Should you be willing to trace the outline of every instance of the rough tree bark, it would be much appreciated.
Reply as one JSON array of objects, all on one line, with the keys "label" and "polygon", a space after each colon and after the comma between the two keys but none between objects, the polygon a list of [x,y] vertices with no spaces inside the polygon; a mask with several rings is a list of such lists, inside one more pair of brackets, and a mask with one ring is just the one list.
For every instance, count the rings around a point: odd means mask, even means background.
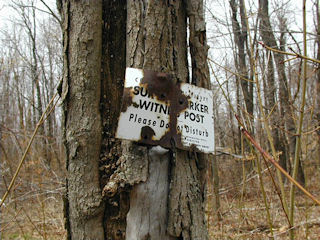
[{"label": "rough tree bark", "polygon": [[63,1],[62,5],[64,48],[64,68],[62,93],[64,121],[64,142],[66,153],[67,174],[66,193],[66,207],[65,209],[67,221],[68,239],[86,240],[93,239],[104,239],[103,217],[104,209],[99,181],[99,157],[101,141],[101,124],[99,107],[100,101],[101,57],[102,1],[96,0],[94,1]]},{"label": "rough tree bark", "polygon": [[[208,155],[176,150],[170,151],[160,147],[149,147],[126,141],[114,139],[120,107],[125,67],[134,67],[169,73],[173,74],[175,81],[188,82],[210,89],[209,72],[206,61],[207,55],[206,35],[202,1],[197,0],[161,1],[106,0],[86,1],[67,0],[57,2],[62,11],[64,30],[64,78],[62,92],[64,111],[65,142],[68,174],[67,183],[66,213],[69,239],[108,239],[113,240],[136,239],[208,239],[205,217],[205,189],[206,163],[209,159]],[[192,61],[192,76],[190,81],[188,68],[187,51],[187,19],[190,26],[190,50]]]},{"label": "rough tree bark", "polygon": [[[316,123],[316,127],[320,128],[320,71],[318,68],[317,72],[316,81],[316,104],[315,109]],[[316,15],[317,19],[316,23],[317,35],[316,43],[317,41],[317,59],[320,59],[320,1],[318,1],[320,0],[316,1]],[[318,163],[320,167],[320,129],[318,129],[316,133],[317,135],[317,143],[318,141],[317,149],[317,153]]]}]

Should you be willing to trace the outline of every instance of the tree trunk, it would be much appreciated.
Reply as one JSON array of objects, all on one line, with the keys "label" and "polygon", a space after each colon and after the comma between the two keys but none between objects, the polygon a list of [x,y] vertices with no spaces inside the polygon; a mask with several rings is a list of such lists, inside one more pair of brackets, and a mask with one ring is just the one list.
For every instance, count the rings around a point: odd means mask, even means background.
[{"label": "tree trunk", "polygon": [[104,239],[103,217],[104,209],[104,204],[102,200],[101,191],[99,180],[99,157],[101,141],[101,121],[99,107],[100,100],[101,58],[101,42],[102,2],[98,0],[92,1],[64,1],[62,6],[64,26],[64,65],[62,98],[63,102],[64,126],[64,142],[66,153],[67,175],[66,194],[67,198],[65,211],[67,220],[68,239],[87,240],[95,240]]},{"label": "tree trunk", "polygon": [[209,88],[210,84],[207,62],[207,50],[202,1],[144,1],[122,0],[84,1],[68,0],[61,3],[64,26],[64,75],[63,88],[65,140],[68,174],[67,184],[66,215],[68,222],[69,239],[106,239],[110,240],[141,239],[191,239],[208,239],[205,217],[205,183],[207,155],[174,149],[170,151],[160,147],[149,147],[130,142],[114,139],[120,108],[125,67],[134,67],[173,74],[175,80],[189,83],[189,76],[187,56],[187,18],[190,25],[190,48],[192,60],[192,83]]},{"label": "tree trunk", "polygon": [[[316,128],[318,128],[320,127],[320,69],[317,70],[316,83],[316,104],[315,108],[316,124]],[[317,22],[316,20],[317,27],[316,25],[317,33],[317,37],[316,41],[317,45],[317,59],[320,59],[320,1],[318,0],[316,3],[316,11]],[[319,129],[316,131],[317,137],[317,143],[318,141],[317,148],[317,154],[318,164],[320,167],[320,129]]]},{"label": "tree trunk", "polygon": [[[183,239],[207,239],[207,233],[204,216],[204,190],[202,186],[200,171],[196,162],[196,154],[188,154],[184,151],[178,150],[170,155],[163,150],[151,148],[148,152],[147,166],[148,164],[147,180],[133,187],[130,197],[130,208],[127,219],[127,239],[175,239],[179,236]],[[142,68],[171,73],[180,81],[184,82],[188,80],[186,20],[189,16],[190,26],[190,45],[193,73],[192,82],[208,87],[208,69],[206,65],[207,49],[205,42],[205,32],[203,16],[203,7],[201,3],[197,6],[190,0],[186,6],[181,0],[174,3],[165,3],[161,1],[149,1],[143,4],[135,1],[128,1],[128,14],[127,65]],[[157,189],[156,185],[163,186]]]},{"label": "tree trunk", "polygon": [[[267,65],[266,76],[266,81],[269,84],[266,86],[264,94],[266,95],[267,104],[266,104],[269,111],[268,114],[271,114],[271,110],[273,112],[270,119],[270,123],[272,130],[271,134],[274,142],[274,146],[276,150],[280,152],[279,159],[279,164],[285,169],[287,169],[286,150],[282,141],[286,140],[281,138],[281,132],[279,127],[277,123],[281,121],[280,107],[277,100],[277,90],[275,76],[275,71],[273,59],[273,54],[269,51],[266,56],[267,60],[266,65]],[[276,41],[272,31],[270,22],[269,17],[268,4],[268,0],[260,0],[259,3],[260,32],[264,43],[272,47],[276,47]]]},{"label": "tree trunk", "polygon": [[[232,13],[232,26],[235,44],[236,44],[237,51],[234,58],[235,59],[235,63],[237,70],[242,78],[237,78],[240,83],[244,99],[246,109],[249,115],[253,117],[253,83],[246,80],[250,78],[249,75],[249,68],[247,67],[246,52],[248,37],[246,22],[245,21],[243,0],[235,1],[237,0],[230,0],[229,2]],[[241,20],[241,26],[238,20],[238,11],[239,9]],[[251,52],[247,48],[247,52]]]},{"label": "tree trunk", "polygon": [[[289,143],[288,144],[284,133],[278,130],[281,129],[285,129],[286,128],[288,132],[294,133],[295,129],[295,125],[292,115],[291,117],[290,97],[285,69],[284,64],[284,55],[277,53],[273,54],[277,68],[279,83],[279,109],[276,110],[280,113],[275,115],[272,122],[275,128],[273,134],[275,141],[275,148],[281,152],[279,162],[281,166],[285,169],[290,170],[290,160],[285,158],[289,155],[292,160],[294,157],[296,137],[293,134],[288,136]],[[259,17],[261,22],[260,27],[261,33],[263,40],[267,45],[280,50],[285,50],[279,48],[276,41],[270,22],[268,8],[268,0],[259,0]],[[302,167],[300,162],[299,167],[298,181],[304,185],[304,175]],[[284,37],[281,34],[281,39],[280,46],[282,45]],[[286,153],[289,148],[289,154]],[[280,120],[285,118],[285,121]],[[270,104],[271,107],[274,104]],[[277,121],[280,124],[276,124]],[[287,144],[288,148],[285,148]],[[273,78],[269,78],[269,80]]]}]

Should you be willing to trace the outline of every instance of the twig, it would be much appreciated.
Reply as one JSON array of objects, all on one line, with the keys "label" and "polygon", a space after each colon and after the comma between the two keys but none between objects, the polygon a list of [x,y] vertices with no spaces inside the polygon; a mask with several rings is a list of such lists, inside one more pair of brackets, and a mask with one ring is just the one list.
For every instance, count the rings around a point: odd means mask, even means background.
[{"label": "twig", "polygon": [[[307,74],[307,59],[303,59],[303,81],[301,97],[300,113],[298,125],[297,130],[295,153],[293,167],[293,171],[292,176],[294,180],[297,178],[298,173],[298,169],[300,162],[301,142],[301,136],[303,127],[304,113],[304,109],[306,104]],[[295,205],[294,207],[295,199],[295,184],[291,184],[290,191],[290,211],[289,218],[292,226],[293,226],[294,218],[294,211]],[[306,0],[303,0],[303,54],[307,54],[306,30]],[[293,229],[291,230],[290,231],[290,239],[293,240],[294,238],[294,233]]]},{"label": "twig", "polygon": [[213,63],[219,67],[224,69],[226,71],[230,73],[235,76],[239,77],[241,80],[254,83],[254,81],[247,78],[240,74],[235,72],[228,68],[223,66],[215,61],[208,57],[208,61],[212,62]]},{"label": "twig", "polygon": [[236,114],[236,118],[241,126],[241,130],[242,132],[255,148],[268,160],[278,169],[279,169],[284,176],[288,178],[289,182],[290,181],[296,186],[306,195],[313,201],[320,206],[320,201],[318,200],[309,192],[301,185],[286,172],[274,159],[274,158],[269,155],[255,140],[250,134],[243,126],[242,122],[241,122],[239,117]]},{"label": "twig", "polygon": [[62,30],[62,22],[61,20],[54,12],[45,2],[46,1],[40,0],[42,4],[46,7],[53,17],[57,20],[60,25],[60,26]]},{"label": "twig", "polygon": [[14,184],[16,179],[25,160],[33,141],[37,133],[39,128],[43,122],[43,120],[45,117],[51,105],[56,97],[58,93],[55,93],[55,94],[51,99],[45,110],[42,115],[38,122],[31,138],[21,159],[14,175],[11,181],[9,186],[1,200],[0,206],[1,208],[8,195]]},{"label": "twig", "polygon": [[257,42],[265,48],[273,52],[286,55],[293,56],[295,57],[290,60],[292,60],[298,58],[306,60],[320,64],[320,60],[312,58],[302,55],[298,53],[292,53],[280,50],[273,48],[272,48],[268,46],[265,43],[261,42]]},{"label": "twig", "polygon": [[[282,209],[283,209],[284,213],[290,227],[291,227],[291,225],[288,214],[287,213],[285,210],[285,203],[284,203],[282,198],[281,196],[281,192],[278,187],[273,176],[271,171],[270,168],[267,168],[269,175],[275,188],[275,189],[280,201]],[[267,167],[268,165],[266,159],[263,155],[262,157],[264,162]]]},{"label": "twig", "polygon": [[[269,123],[263,108],[263,102],[261,98],[261,92],[260,85],[258,81],[258,77],[256,76],[257,95],[258,101],[258,106],[259,106],[262,117],[262,122],[263,120],[265,128],[267,135],[267,136],[271,149],[274,158],[277,158],[277,153],[274,145],[273,138],[269,124]],[[286,216],[288,213],[288,208],[286,196],[283,182],[281,172],[277,169],[276,171],[280,189],[281,192],[281,196],[284,209]]]}]

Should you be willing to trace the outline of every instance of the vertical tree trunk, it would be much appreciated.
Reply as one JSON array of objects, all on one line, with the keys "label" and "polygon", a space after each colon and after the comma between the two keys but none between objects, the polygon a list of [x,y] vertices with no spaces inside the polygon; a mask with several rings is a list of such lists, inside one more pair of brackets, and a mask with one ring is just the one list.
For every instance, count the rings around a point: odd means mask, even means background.
[{"label": "vertical tree trunk", "polygon": [[62,94],[64,121],[64,140],[65,144],[67,168],[68,172],[67,177],[67,196],[66,211],[68,239],[87,240],[104,240],[104,234],[103,222],[104,204],[102,199],[99,181],[99,172],[98,167],[101,142],[101,121],[99,107],[100,100],[101,58],[102,2],[98,0],[92,1],[63,1],[62,9],[63,13],[64,35],[64,77]]},{"label": "vertical tree trunk", "polygon": [[[229,0],[229,4],[231,9],[232,14],[231,18],[232,22],[233,38],[235,43],[236,49],[234,56],[235,65],[239,76],[236,76],[237,86],[241,88],[243,99],[244,104],[243,108],[245,109],[245,117],[246,125],[250,127],[252,132],[254,131],[253,124],[253,113],[254,109],[253,96],[253,81],[248,81],[253,78],[253,66],[251,58],[251,50],[248,46],[248,36],[247,21],[246,17],[244,1],[242,0]],[[240,128],[238,126],[239,146],[239,150],[241,150],[241,154],[245,154],[250,151],[248,145],[244,146],[244,142],[242,140]],[[250,161],[245,161],[244,165],[247,169],[251,169],[252,165]],[[240,22],[238,19],[240,15]],[[237,110],[238,110],[240,105],[239,104]],[[239,94],[236,95],[239,97]]]},{"label": "vertical tree trunk", "polygon": [[24,105],[23,100],[21,96],[21,92],[19,82],[19,77],[20,77],[16,69],[13,69],[14,76],[13,76],[15,83],[15,85],[17,96],[16,95],[17,100],[19,115],[19,128],[22,132],[23,131],[25,130],[24,121]]},{"label": "vertical tree trunk", "polygon": [[[146,181],[133,187],[130,197],[130,208],[127,219],[127,239],[174,239],[178,237],[185,239],[207,239],[207,234],[204,216],[204,190],[201,183],[200,172],[197,166],[194,154],[189,155],[185,152],[179,150],[170,157],[166,151],[152,148],[148,153],[148,158],[146,162],[148,169]],[[186,20],[189,15],[190,23],[190,45],[192,58],[198,58],[193,61],[193,83],[208,85],[208,74],[204,80],[203,75],[207,70],[206,57],[201,54],[207,51],[205,43],[205,33],[204,22],[199,22],[202,15],[203,5],[195,6],[193,2],[189,1],[187,6],[181,1],[170,3],[165,3],[161,1],[149,1],[144,3],[133,1],[128,1],[128,14],[127,65],[142,68],[171,73],[180,81],[184,82],[188,80]],[[201,44],[203,50],[198,49]],[[156,185],[163,186],[157,189]],[[169,165],[171,170],[169,175]]]},{"label": "vertical tree trunk", "polygon": [[[34,122],[34,126],[36,125],[43,113],[43,108],[41,96],[42,96],[41,91],[40,81],[39,74],[39,70],[37,53],[37,49],[36,20],[34,3],[35,2],[31,1],[31,9],[30,7],[31,14],[31,18],[28,18],[28,14],[25,13],[25,9],[21,6],[20,7],[22,12],[21,15],[24,24],[31,44],[31,52],[32,58],[30,66],[30,72],[32,80],[32,84],[35,89],[35,94],[33,91],[33,98],[34,110],[33,114]],[[39,128],[38,133],[42,136],[39,141],[39,146],[40,144],[39,150],[41,158],[43,159],[46,166],[49,166],[49,161],[48,163],[47,155],[46,138],[44,137],[45,133],[44,125],[40,125]]]},{"label": "vertical tree trunk", "polygon": [[[178,237],[182,237],[182,239],[207,239],[208,235],[204,212],[204,207],[206,188],[205,184],[207,173],[213,169],[208,169],[207,163],[213,161],[212,157],[205,154],[189,154],[184,151],[177,151],[176,160],[172,167],[171,173],[172,179],[169,198],[169,215],[168,230],[171,235]],[[189,27],[190,35],[189,39],[192,67],[192,76],[191,83],[210,89],[211,87],[207,60],[208,48],[206,40],[206,30],[205,26],[203,1],[187,0],[187,15],[189,18]]]},{"label": "vertical tree trunk", "polygon": [[[277,90],[275,76],[275,72],[272,53],[268,52],[266,57],[267,59],[266,66],[267,64],[266,77],[266,85],[264,93],[266,97],[266,105],[268,109],[268,114],[271,114],[270,123],[273,132],[271,132],[275,149],[282,152],[279,156],[279,162],[281,166],[285,169],[287,169],[286,164],[286,160],[285,149],[281,148],[282,146],[280,136],[281,133],[277,124],[281,118],[280,117],[280,106],[276,103],[278,103]],[[270,20],[269,22],[268,0],[259,0],[259,5],[260,33],[264,42],[268,45],[273,47],[277,46],[271,27]]]},{"label": "vertical tree trunk", "polygon": [[[316,127],[320,127],[320,71],[318,68],[317,72],[316,89],[316,104],[315,109],[316,123]],[[317,33],[317,40],[316,38],[317,46],[317,58],[320,59],[320,1],[318,0],[316,3],[316,11],[317,22],[316,20],[317,27],[316,25]],[[318,163],[320,167],[320,129],[318,129],[316,133],[317,133],[317,142],[318,140],[317,149],[317,153]]]},{"label": "vertical tree trunk", "polygon": [[[289,143],[288,143],[283,132],[278,130],[286,128],[289,132],[293,133],[295,129],[295,124],[293,118],[290,113],[291,112],[290,103],[290,96],[288,88],[287,79],[284,66],[284,56],[278,53],[274,53],[274,57],[277,68],[279,83],[279,102],[280,106],[277,109],[278,114],[274,116],[273,124],[277,128],[273,130],[273,135],[275,142],[275,148],[281,152],[280,159],[280,165],[285,169],[290,169],[290,160],[285,158],[289,155],[292,160],[294,158],[295,146],[295,135],[288,135]],[[270,23],[268,8],[268,0],[259,0],[259,17],[261,22],[260,25],[260,29],[263,40],[267,45],[277,49],[279,49]],[[298,180],[304,185],[304,178],[303,169],[300,163],[299,168]],[[289,150],[289,154],[286,153],[286,144]],[[270,104],[271,108],[275,101]],[[283,41],[283,34],[280,39]],[[285,118],[285,122],[280,120]],[[272,75],[268,80],[272,79]],[[275,124],[279,121],[279,125]]]},{"label": "vertical tree trunk", "polygon": [[[245,103],[246,109],[250,116],[253,116],[253,83],[245,80],[250,78],[249,75],[249,68],[247,67],[246,52],[248,37],[246,22],[245,21],[243,0],[235,1],[237,0],[230,0],[229,2],[232,13],[232,24],[234,39],[237,48],[237,52],[235,58],[235,63],[238,73],[245,79],[237,79],[240,83]],[[241,21],[241,26],[238,20],[238,10],[240,11]],[[247,53],[249,50],[247,48]]]}]

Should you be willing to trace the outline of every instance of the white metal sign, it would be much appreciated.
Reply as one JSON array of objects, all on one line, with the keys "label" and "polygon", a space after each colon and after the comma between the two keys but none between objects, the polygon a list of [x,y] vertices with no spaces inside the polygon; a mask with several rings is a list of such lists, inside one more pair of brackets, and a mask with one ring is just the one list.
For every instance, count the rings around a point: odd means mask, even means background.
[{"label": "white metal sign", "polygon": [[160,145],[166,147],[175,147],[183,149],[191,149],[207,153],[214,152],[214,133],[213,110],[213,102],[212,91],[184,83],[175,83],[169,74],[160,73],[144,70],[132,68],[127,68],[126,72],[124,89],[123,104],[118,124],[116,135],[117,138],[126,139],[154,145]]}]

